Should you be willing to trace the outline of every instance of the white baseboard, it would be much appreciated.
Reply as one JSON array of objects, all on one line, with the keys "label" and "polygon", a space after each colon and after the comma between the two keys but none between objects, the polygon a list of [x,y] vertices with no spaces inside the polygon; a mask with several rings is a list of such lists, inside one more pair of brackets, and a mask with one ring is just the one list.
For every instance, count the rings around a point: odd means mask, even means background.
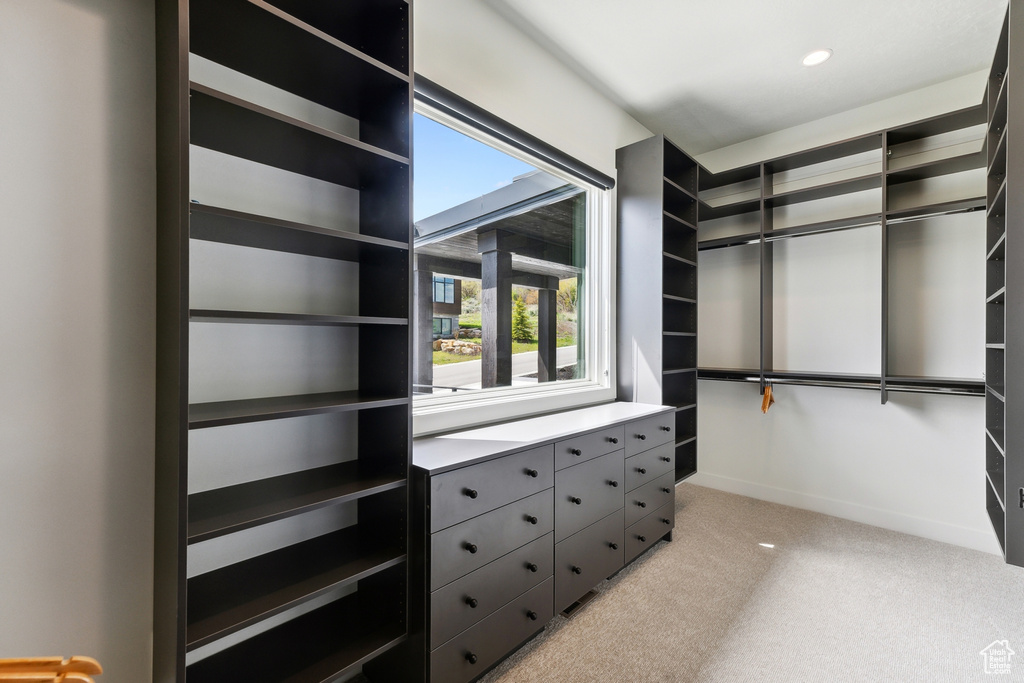
[{"label": "white baseboard", "polygon": [[698,472],[685,481],[689,483],[757,499],[821,513],[853,521],[994,554],[1002,555],[992,530],[979,530],[848,502],[713,474]]}]

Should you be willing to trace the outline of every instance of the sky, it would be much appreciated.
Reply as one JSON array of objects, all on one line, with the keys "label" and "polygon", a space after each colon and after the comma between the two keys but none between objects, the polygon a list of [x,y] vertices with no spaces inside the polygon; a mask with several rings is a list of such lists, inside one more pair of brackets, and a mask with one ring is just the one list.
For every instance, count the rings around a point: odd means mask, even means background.
[{"label": "sky", "polygon": [[534,167],[419,114],[414,114],[414,152],[413,156],[414,190],[414,222],[483,195],[511,182],[514,177],[533,170]]}]

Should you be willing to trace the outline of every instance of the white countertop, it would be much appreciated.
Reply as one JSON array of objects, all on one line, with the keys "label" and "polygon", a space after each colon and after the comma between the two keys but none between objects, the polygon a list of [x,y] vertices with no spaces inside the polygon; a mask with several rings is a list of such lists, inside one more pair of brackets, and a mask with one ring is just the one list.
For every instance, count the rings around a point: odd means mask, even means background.
[{"label": "white countertop", "polygon": [[676,410],[672,407],[628,402],[614,402],[594,406],[439,435],[419,438],[413,441],[413,465],[428,472],[432,475],[492,458],[550,443],[579,434],[604,428],[608,426]]}]

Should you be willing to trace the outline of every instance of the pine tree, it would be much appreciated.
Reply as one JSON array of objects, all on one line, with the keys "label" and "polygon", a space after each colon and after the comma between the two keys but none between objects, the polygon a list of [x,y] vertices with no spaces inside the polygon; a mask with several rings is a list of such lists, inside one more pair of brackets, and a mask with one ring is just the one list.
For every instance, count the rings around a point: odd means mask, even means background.
[{"label": "pine tree", "polygon": [[524,342],[529,342],[533,340],[533,332],[525,302],[521,296],[513,295],[513,302],[512,325],[512,335],[513,341]]}]

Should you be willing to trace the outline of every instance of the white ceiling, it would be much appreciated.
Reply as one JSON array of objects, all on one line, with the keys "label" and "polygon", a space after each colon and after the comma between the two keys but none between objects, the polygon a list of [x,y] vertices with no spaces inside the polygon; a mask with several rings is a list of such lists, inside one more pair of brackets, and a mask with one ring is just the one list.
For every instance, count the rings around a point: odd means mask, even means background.
[{"label": "white ceiling", "polygon": [[[522,29],[653,131],[662,133],[695,155],[989,68],[1007,0],[680,0],[485,0],[493,8]],[[815,68],[802,67],[800,60],[809,51],[822,47],[834,50],[833,59]]]}]

